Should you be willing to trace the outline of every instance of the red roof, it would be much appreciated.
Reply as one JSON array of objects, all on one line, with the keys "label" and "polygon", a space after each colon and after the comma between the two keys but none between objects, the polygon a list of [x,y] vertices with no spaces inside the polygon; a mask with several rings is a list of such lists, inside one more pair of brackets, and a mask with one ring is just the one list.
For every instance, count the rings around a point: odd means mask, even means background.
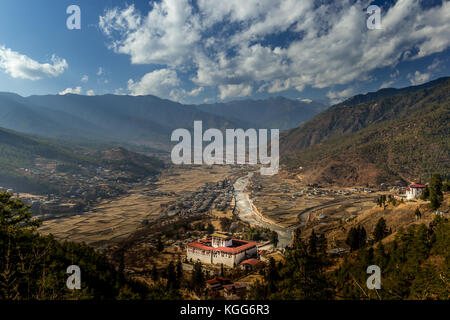
[{"label": "red roof", "polygon": [[232,280],[227,278],[221,277],[215,277],[215,278],[208,280],[206,280],[206,282],[207,284],[212,286],[217,285],[221,285],[228,284],[232,283]]},{"label": "red roof", "polygon": [[228,282],[232,282],[232,280],[228,278],[222,277],[216,277],[215,280],[216,278],[219,282],[224,283]]},{"label": "red roof", "polygon": [[257,259],[248,259],[243,261],[242,260],[241,264],[248,264],[252,266],[254,266],[258,265],[261,261]]},{"label": "red roof", "polygon": [[248,287],[249,286],[245,283],[236,283],[234,284],[224,285],[223,288],[228,291],[230,291],[234,288],[233,287],[236,289],[239,289]]},{"label": "red roof", "polygon": [[410,188],[425,188],[426,186],[422,184],[414,183],[410,185]]},{"label": "red roof", "polygon": [[186,245],[193,248],[209,251],[217,251],[229,253],[239,253],[246,250],[256,246],[257,243],[243,240],[236,239],[232,239],[233,241],[245,243],[243,245],[235,247],[218,247],[214,248],[209,245],[206,245],[210,243],[210,240],[201,240],[188,243]]}]

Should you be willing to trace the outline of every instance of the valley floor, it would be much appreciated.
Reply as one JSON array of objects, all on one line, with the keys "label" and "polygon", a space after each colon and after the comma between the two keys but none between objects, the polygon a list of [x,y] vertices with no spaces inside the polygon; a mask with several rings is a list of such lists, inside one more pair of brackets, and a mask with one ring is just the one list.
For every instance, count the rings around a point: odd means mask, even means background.
[{"label": "valley floor", "polygon": [[195,191],[206,183],[220,181],[234,174],[233,170],[228,167],[214,167],[214,170],[209,170],[202,167],[191,167],[189,168],[176,168],[164,171],[158,181],[150,186],[140,185],[136,186],[125,195],[116,198],[104,200],[89,211],[84,213],[44,221],[39,230],[42,234],[53,234],[57,239],[78,242],[83,242],[98,248],[104,248],[125,239],[145,222],[148,223],[158,218],[161,213],[161,205],[174,201],[183,193]]},{"label": "valley floor", "polygon": [[[261,249],[269,253],[263,259],[273,258],[278,261],[283,259],[282,248],[291,244],[294,229],[300,228],[305,238],[312,232],[325,234],[329,250],[349,251],[346,239],[350,228],[364,225],[369,238],[379,218],[383,217],[393,233],[382,241],[391,242],[399,228],[414,224],[431,222],[435,213],[428,209],[427,201],[415,200],[379,208],[374,200],[382,194],[389,195],[389,191],[372,190],[364,187],[342,188],[331,186],[305,185],[300,176],[292,175],[282,171],[276,176],[259,176],[253,168],[221,166],[214,167],[192,166],[188,167],[173,167],[164,171],[156,182],[149,185],[137,185],[125,195],[113,199],[105,200],[86,213],[45,221],[39,231],[44,234],[53,234],[57,239],[84,242],[99,249],[105,249],[109,257],[116,263],[123,259],[126,272],[141,280],[151,283],[149,273],[151,269],[165,270],[170,262],[185,261],[185,244],[207,236],[206,225],[211,224],[216,231],[228,232],[230,227],[222,226],[223,219],[230,221],[236,237],[241,237],[252,227],[267,228],[278,233],[278,250],[261,241]],[[231,186],[233,197],[223,210],[211,205],[208,210],[186,214],[187,204],[194,208],[197,200],[202,201],[212,192],[217,199],[229,195]],[[257,273],[242,274],[237,270],[229,269],[227,273],[242,282],[252,283],[263,278]],[[221,268],[217,266],[204,266],[212,274],[218,274]],[[417,207],[423,212],[421,220],[416,220],[414,213]],[[449,198],[446,194],[443,210],[448,212]],[[192,265],[183,264],[186,273],[192,272]],[[163,244],[162,250],[156,249],[159,241]],[[226,181],[230,182],[229,187],[225,186]]]}]

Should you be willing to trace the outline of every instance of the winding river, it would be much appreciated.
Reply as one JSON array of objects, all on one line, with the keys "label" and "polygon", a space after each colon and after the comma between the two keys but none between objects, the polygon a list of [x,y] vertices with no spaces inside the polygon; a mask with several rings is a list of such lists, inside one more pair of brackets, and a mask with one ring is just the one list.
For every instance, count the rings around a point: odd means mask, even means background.
[{"label": "winding river", "polygon": [[279,248],[283,248],[290,245],[292,237],[292,231],[287,228],[282,227],[271,222],[263,217],[257,210],[245,189],[248,184],[249,178],[251,178],[254,172],[249,172],[248,175],[242,177],[236,180],[234,187],[234,194],[236,201],[236,208],[238,216],[241,220],[248,223],[253,226],[257,226],[267,228],[273,231],[277,232],[279,241],[278,246]]}]

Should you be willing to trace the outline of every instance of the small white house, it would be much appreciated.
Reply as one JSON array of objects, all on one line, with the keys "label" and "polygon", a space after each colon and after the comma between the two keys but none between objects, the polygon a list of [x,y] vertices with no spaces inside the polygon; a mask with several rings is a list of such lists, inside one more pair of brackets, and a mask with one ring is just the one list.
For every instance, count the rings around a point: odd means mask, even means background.
[{"label": "small white house", "polygon": [[426,187],[425,185],[416,183],[412,183],[409,187],[406,188],[406,199],[409,200],[417,198],[421,195],[423,191]]}]

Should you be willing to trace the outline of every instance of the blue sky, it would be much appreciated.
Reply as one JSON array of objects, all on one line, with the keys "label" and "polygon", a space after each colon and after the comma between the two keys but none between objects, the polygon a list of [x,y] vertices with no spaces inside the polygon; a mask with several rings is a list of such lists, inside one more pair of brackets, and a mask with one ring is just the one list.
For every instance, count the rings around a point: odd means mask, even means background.
[{"label": "blue sky", "polygon": [[[0,7],[0,91],[14,92],[22,95],[67,93],[90,94],[150,94],[186,103],[204,103],[251,98],[257,99],[280,95],[295,99],[318,99],[336,102],[358,93],[378,90],[382,87],[401,87],[425,82],[449,74],[450,38],[450,1],[427,1],[405,0],[384,2],[376,1],[248,0],[229,0],[225,1],[205,0],[118,1],[58,0],[2,0]],[[381,30],[369,30],[365,24],[369,15],[364,11],[371,3],[381,7]],[[81,10],[81,30],[68,30],[66,26],[67,6],[77,4]]]}]

